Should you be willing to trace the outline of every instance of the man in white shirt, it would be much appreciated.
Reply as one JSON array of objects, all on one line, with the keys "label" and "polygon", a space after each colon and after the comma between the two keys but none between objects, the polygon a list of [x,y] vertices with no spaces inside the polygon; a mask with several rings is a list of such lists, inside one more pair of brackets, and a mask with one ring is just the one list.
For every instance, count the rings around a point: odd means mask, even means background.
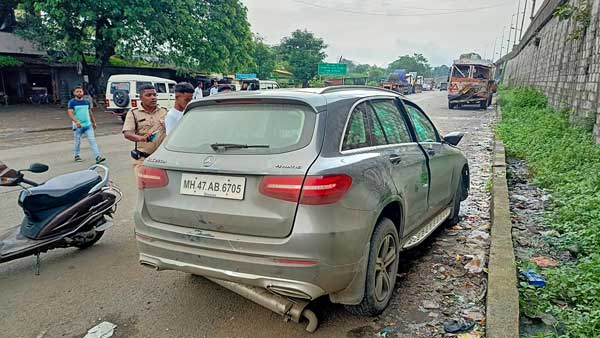
[{"label": "man in white shirt", "polygon": [[213,80],[213,82],[212,86],[210,90],[210,96],[214,95],[218,93],[218,89],[219,85],[217,81],[215,80]]},{"label": "man in white shirt", "polygon": [[175,100],[174,107],[169,110],[166,116],[165,121],[166,134],[168,135],[178,123],[181,118],[183,114],[183,111],[187,105],[192,99],[195,91],[193,86],[190,83],[184,82],[175,85]]},{"label": "man in white shirt", "polygon": [[197,86],[195,90],[194,89],[193,100],[197,100],[198,99],[203,98],[203,83],[204,82],[200,81]]}]

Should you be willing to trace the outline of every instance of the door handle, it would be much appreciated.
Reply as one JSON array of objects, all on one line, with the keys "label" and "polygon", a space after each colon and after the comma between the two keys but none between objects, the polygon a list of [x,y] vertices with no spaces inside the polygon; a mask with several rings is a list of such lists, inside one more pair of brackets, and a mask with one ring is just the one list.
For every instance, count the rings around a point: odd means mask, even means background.
[{"label": "door handle", "polygon": [[396,164],[402,161],[402,157],[401,155],[393,154],[388,157],[391,163]]},{"label": "door handle", "polygon": [[427,148],[429,149],[426,149],[426,151],[430,156],[434,156],[436,153],[437,152],[433,149],[431,148]]}]

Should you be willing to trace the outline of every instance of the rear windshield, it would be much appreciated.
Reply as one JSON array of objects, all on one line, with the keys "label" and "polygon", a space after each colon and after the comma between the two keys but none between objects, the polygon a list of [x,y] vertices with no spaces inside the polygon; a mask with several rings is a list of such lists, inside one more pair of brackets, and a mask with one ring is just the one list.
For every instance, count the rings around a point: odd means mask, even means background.
[{"label": "rear windshield", "polygon": [[110,85],[110,94],[112,94],[117,90],[123,90],[129,92],[130,88],[130,83],[128,82],[112,82]]},{"label": "rear windshield", "polygon": [[172,151],[198,153],[215,153],[210,144],[219,143],[253,145],[268,145],[268,148],[227,149],[223,154],[273,154],[289,152],[305,147],[310,143],[314,129],[316,118],[316,114],[307,107],[301,105],[281,104],[237,104],[233,105],[214,105],[195,108],[186,113],[167,141],[166,148]]}]

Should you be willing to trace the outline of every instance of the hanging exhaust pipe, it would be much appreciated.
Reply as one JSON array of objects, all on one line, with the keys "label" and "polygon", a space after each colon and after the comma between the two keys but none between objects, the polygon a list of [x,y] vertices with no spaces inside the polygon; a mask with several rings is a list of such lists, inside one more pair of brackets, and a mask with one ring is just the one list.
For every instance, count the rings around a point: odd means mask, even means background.
[{"label": "hanging exhaust pipe", "polygon": [[282,316],[285,321],[292,320],[297,323],[300,323],[302,319],[306,319],[308,323],[305,329],[311,333],[317,329],[318,325],[318,318],[312,310],[306,308],[309,302],[302,300],[292,300],[272,293],[266,289],[258,287],[250,286],[238,283],[211,278],[206,278],[213,282],[236,293],[241,296],[250,300]]}]

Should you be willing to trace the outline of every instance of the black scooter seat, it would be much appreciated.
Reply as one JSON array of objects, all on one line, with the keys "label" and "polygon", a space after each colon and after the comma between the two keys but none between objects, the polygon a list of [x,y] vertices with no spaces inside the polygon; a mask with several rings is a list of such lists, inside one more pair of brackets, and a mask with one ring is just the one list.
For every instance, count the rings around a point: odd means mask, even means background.
[{"label": "black scooter seat", "polygon": [[95,170],[85,170],[77,172],[70,173],[55,177],[38,186],[22,191],[19,197],[19,203],[23,208],[26,214],[35,219],[35,214],[40,211],[50,209],[64,205],[73,204],[82,198],[97,184],[101,181],[101,177]]},{"label": "black scooter seat", "polygon": [[96,171],[90,170],[85,170],[77,172],[70,173],[55,177],[51,179],[39,186],[28,189],[30,196],[39,195],[46,195],[50,197],[61,199],[67,197],[69,193],[77,190],[82,187],[87,187],[91,185],[90,189],[100,181],[101,177]]}]

